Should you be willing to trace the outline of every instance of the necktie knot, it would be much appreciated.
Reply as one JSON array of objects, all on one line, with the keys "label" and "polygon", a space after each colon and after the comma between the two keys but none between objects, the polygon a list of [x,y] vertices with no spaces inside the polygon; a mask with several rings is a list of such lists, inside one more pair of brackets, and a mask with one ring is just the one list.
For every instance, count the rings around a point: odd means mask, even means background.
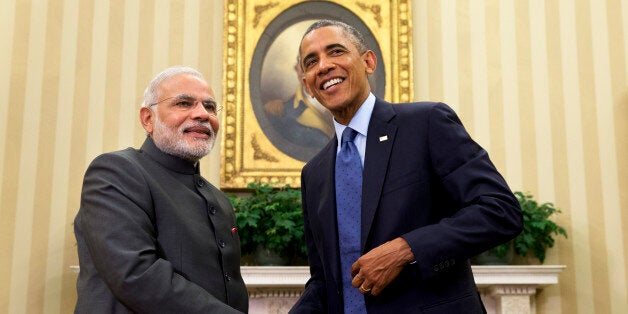
[{"label": "necktie knot", "polygon": [[346,127],[343,132],[342,137],[342,143],[349,142],[353,142],[353,141],[357,135],[357,131],[349,127]]}]

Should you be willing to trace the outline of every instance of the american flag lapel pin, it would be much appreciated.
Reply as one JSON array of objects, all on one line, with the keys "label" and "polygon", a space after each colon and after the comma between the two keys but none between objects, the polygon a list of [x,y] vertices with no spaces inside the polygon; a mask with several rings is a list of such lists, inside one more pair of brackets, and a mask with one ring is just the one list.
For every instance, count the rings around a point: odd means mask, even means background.
[{"label": "american flag lapel pin", "polygon": [[380,136],[379,139],[380,142],[383,142],[388,140],[388,136],[386,135],[382,135],[384,136]]}]

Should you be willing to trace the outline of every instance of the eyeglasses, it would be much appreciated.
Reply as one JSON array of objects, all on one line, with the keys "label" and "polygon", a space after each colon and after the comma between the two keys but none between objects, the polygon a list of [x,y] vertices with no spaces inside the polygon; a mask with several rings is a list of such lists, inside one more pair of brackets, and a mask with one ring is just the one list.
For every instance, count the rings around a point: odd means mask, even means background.
[{"label": "eyeglasses", "polygon": [[171,103],[173,108],[180,111],[188,111],[194,108],[199,101],[203,106],[206,111],[210,114],[216,116],[223,107],[212,98],[202,100],[198,100],[191,96],[186,94],[181,94],[176,96],[166,98],[150,104],[147,107],[149,108],[155,105],[157,105],[167,100],[174,99]]}]

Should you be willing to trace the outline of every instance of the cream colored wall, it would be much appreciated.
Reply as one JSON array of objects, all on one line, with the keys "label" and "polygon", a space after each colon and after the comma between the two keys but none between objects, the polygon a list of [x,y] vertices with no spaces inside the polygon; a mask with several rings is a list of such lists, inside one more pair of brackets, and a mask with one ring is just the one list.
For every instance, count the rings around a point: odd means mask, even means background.
[{"label": "cream colored wall", "polygon": [[553,202],[564,211],[556,220],[566,228],[570,238],[559,240],[545,263],[568,265],[560,277],[560,285],[542,290],[537,306],[538,313],[628,313],[627,265],[628,225],[628,205],[628,85],[626,80],[628,48],[628,1],[562,0],[558,1],[536,0],[489,0],[443,1],[415,0],[413,6],[415,73],[415,99],[443,100],[456,108],[466,126],[478,141],[487,149],[513,189],[531,192],[541,200]]},{"label": "cream colored wall", "polygon": [[[542,290],[537,306],[538,313],[628,313],[627,265],[628,215],[620,209],[628,207],[628,86],[626,79],[628,68],[628,2],[616,0],[528,0],[485,0],[447,1],[413,0],[415,99],[443,100],[456,109],[470,132],[488,151],[513,188],[532,192],[544,201],[552,201],[564,211],[557,221],[569,231],[569,239],[560,239],[549,253],[547,264],[567,264],[559,285]],[[67,267],[77,263],[71,222],[78,208],[82,174],[93,157],[103,152],[140,144],[145,136],[137,120],[137,108],[144,87],[154,73],[170,65],[186,64],[199,68],[211,80],[220,100],[222,96],[222,2],[201,0],[167,1],[2,0],[0,8],[0,249],[0,313],[71,313],[76,298],[75,275]],[[201,166],[206,177],[219,185],[219,145]]]},{"label": "cream colored wall", "polygon": [[[139,124],[138,109],[144,87],[155,73],[170,65],[184,64],[199,68],[212,83],[218,98],[222,99],[222,35],[223,7],[221,1],[190,0],[183,1],[61,0],[1,0],[0,5],[0,163],[0,279],[0,313],[71,313],[76,299],[75,284],[76,276],[68,267],[78,264],[72,222],[78,209],[82,176],[89,162],[102,152],[140,145],[145,136]],[[201,165],[206,178],[219,185],[220,146]]]}]

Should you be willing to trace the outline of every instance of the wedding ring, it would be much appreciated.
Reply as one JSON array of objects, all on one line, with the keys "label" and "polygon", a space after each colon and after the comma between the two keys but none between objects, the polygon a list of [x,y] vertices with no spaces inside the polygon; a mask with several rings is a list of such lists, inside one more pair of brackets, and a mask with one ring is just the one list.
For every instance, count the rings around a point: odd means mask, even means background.
[{"label": "wedding ring", "polygon": [[366,293],[371,291],[371,288],[367,289],[366,289],[362,286],[361,285],[359,290],[363,293]]}]

